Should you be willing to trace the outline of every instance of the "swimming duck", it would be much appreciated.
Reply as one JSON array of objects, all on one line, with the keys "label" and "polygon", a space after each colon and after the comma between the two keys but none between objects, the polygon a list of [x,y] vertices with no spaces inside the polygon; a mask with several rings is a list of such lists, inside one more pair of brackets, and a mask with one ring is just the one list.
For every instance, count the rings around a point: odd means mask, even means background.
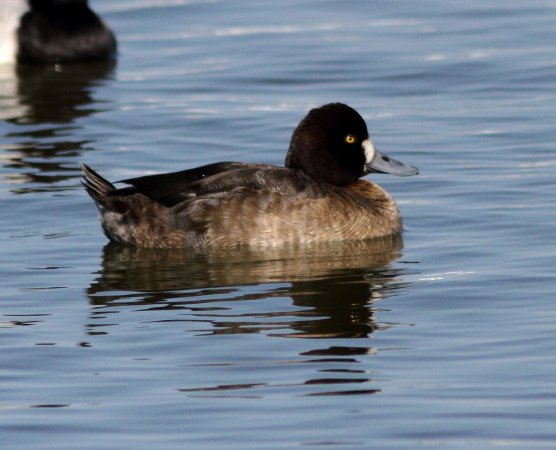
[{"label": "swimming duck", "polygon": [[400,176],[417,175],[417,169],[388,157],[372,145],[364,119],[352,108],[342,103],[332,103],[311,110],[293,132],[284,168],[272,165],[235,162],[220,162],[182,171],[121,180],[129,186],[119,189],[84,164],[82,183],[100,211],[102,228],[109,239],[118,243],[144,247],[193,247],[198,248],[245,245],[252,246],[274,246],[289,243],[295,244],[330,241],[363,240],[398,234],[402,229],[402,217],[394,200],[378,185],[360,177],[373,172],[388,173]]},{"label": "swimming duck", "polygon": [[86,0],[0,0],[0,7],[3,16],[0,20],[0,62],[45,63],[61,63],[112,59],[116,52],[116,41],[113,33],[97,15],[90,9]]}]

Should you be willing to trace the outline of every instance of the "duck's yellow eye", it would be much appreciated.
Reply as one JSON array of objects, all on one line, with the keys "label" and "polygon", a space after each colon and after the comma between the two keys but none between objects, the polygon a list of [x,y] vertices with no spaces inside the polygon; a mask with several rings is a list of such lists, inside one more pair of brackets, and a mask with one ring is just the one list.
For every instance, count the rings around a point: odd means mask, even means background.
[{"label": "duck's yellow eye", "polygon": [[351,144],[355,143],[357,139],[356,138],[354,135],[350,134],[348,134],[347,136],[346,134],[345,141],[346,143]]}]

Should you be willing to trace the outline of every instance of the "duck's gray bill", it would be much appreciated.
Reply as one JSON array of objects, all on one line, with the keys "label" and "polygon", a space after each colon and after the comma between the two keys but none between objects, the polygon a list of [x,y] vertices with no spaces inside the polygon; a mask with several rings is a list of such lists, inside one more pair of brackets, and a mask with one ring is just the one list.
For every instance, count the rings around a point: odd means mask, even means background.
[{"label": "duck's gray bill", "polygon": [[400,176],[409,176],[416,175],[419,173],[418,169],[412,166],[405,164],[387,156],[374,148],[375,153],[373,159],[366,166],[367,172],[374,172],[385,173]]}]

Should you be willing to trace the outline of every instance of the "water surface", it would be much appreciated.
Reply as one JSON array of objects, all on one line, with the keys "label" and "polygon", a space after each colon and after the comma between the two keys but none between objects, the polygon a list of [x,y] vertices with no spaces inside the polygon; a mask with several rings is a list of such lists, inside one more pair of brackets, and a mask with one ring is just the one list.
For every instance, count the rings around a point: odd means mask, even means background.
[{"label": "water surface", "polygon": [[[556,367],[554,290],[556,199],[554,187],[556,102],[556,4],[549,1],[512,1],[336,2],[183,1],[93,0],[92,4],[118,35],[120,52],[117,65],[99,64],[43,68],[2,66],[0,70],[0,323],[2,363],[0,367],[0,430],[5,448],[54,449],[147,448],[259,448],[555,447]],[[111,179],[180,169],[225,159],[282,164],[293,128],[311,107],[332,101],[348,102],[365,116],[377,148],[421,169],[414,178],[372,177],[397,199],[405,220],[404,240],[374,244],[342,244],[302,248],[208,253],[130,249],[108,244],[99,227],[94,206],[79,184],[79,164],[87,163]]]}]

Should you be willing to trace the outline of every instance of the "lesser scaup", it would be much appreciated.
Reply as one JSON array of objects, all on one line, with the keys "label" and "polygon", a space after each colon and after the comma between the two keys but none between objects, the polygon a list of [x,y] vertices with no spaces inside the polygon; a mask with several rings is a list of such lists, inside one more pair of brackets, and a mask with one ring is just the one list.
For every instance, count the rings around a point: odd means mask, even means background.
[{"label": "lesser scaup", "polygon": [[0,62],[41,63],[62,63],[113,59],[116,52],[116,40],[113,33],[99,17],[90,9],[86,0],[0,0],[2,12],[0,39]]},{"label": "lesser scaup", "polygon": [[115,242],[143,247],[204,247],[245,245],[272,246],[287,243],[308,243],[312,242],[371,239],[400,233],[402,228],[401,215],[393,199],[378,185],[359,178],[372,172],[389,173],[400,176],[416,175],[418,170],[388,157],[377,150],[372,144],[363,118],[352,107],[334,102],[311,110],[294,130],[284,167],[270,165],[233,162],[221,162],[183,171],[122,180],[128,187],[118,189],[87,166],[83,166],[83,185],[100,210],[102,227],[107,237]]}]

